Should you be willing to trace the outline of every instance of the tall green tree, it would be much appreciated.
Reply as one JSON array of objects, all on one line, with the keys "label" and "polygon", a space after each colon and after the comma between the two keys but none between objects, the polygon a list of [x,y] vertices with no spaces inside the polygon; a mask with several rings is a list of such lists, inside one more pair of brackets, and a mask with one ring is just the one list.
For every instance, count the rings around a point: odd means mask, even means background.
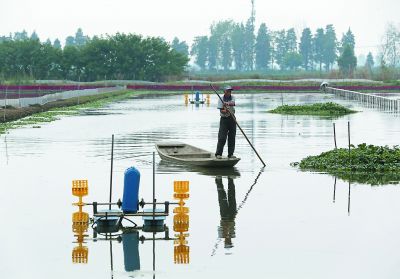
[{"label": "tall green tree", "polygon": [[190,55],[189,54],[189,48],[186,42],[185,41],[181,41],[176,37],[175,37],[172,42],[171,45],[172,48],[178,52],[186,56]]},{"label": "tall green tree", "polygon": [[229,38],[225,38],[225,40],[222,45],[221,53],[222,57],[221,65],[222,67],[225,71],[229,70],[232,64],[232,47],[231,42]]},{"label": "tall green tree", "polygon": [[297,51],[297,37],[294,28],[291,28],[287,30],[285,39],[286,49],[283,60],[283,64],[285,68],[289,68],[290,70],[294,70],[298,68],[301,64],[301,56]]},{"label": "tall green tree", "polygon": [[276,46],[275,51],[275,60],[277,64],[278,64],[281,70],[285,70],[286,68],[285,61],[285,57],[288,51],[287,47],[286,34],[285,30],[281,30],[276,32],[275,41]]},{"label": "tall green tree", "polygon": [[142,43],[142,36],[133,34],[124,34],[118,33],[108,39],[112,41],[113,50],[115,53],[115,58],[114,77],[117,79],[140,79],[144,74],[145,55]]},{"label": "tall green tree", "polygon": [[310,28],[304,28],[302,32],[302,33],[299,46],[299,50],[302,60],[302,66],[307,72],[312,66],[312,58],[313,54],[312,49],[312,34]]},{"label": "tall green tree", "polygon": [[[78,48],[74,46],[69,45],[64,47],[62,55],[61,66],[62,71],[64,78],[63,76],[64,79],[73,80],[79,80],[80,75],[83,71],[83,64],[81,60],[81,52]],[[86,76],[86,80],[90,80],[89,77]]]},{"label": "tall green tree", "polygon": [[[81,53],[81,57],[82,61],[85,66],[85,73],[86,77],[90,80],[101,80],[112,79],[115,71],[115,66],[116,54],[113,48],[113,43],[110,39],[104,38],[94,37],[91,42],[87,44],[83,47],[75,46]],[[77,72],[78,77],[80,74],[81,67],[78,67]],[[145,76],[141,76],[137,79],[141,79]]]},{"label": "tall green tree", "polygon": [[324,61],[324,56],[325,38],[324,29],[320,28],[319,27],[316,31],[316,34],[314,35],[313,42],[313,49],[314,59],[313,59],[319,66],[319,70],[321,73],[322,69],[322,65]]},{"label": "tall green tree", "polygon": [[0,43],[4,41],[9,41],[13,40],[11,33],[9,36],[0,36]]},{"label": "tall green tree", "polygon": [[235,69],[241,72],[244,68],[244,60],[245,44],[244,40],[245,34],[245,28],[243,24],[235,24],[231,37],[232,46],[233,52],[233,60],[235,65]]},{"label": "tall green tree", "polygon": [[206,68],[208,56],[208,37],[206,36],[199,36],[194,38],[194,42],[191,49],[191,55],[195,57],[195,63],[199,66],[201,70],[205,70]]},{"label": "tall green tree", "polygon": [[35,69],[34,77],[42,79],[62,79],[63,75],[61,65],[62,55],[62,51],[53,47],[49,39],[48,42],[42,43],[39,52],[40,58],[38,58],[36,62]]},{"label": "tall green tree", "polygon": [[375,62],[374,64],[374,59],[372,54],[370,51],[367,56],[365,64],[365,68],[367,69],[370,76],[372,76],[373,69]]},{"label": "tall green tree", "polygon": [[244,40],[244,49],[243,58],[244,66],[245,70],[250,70],[250,71],[254,69],[254,51],[255,43],[254,26],[252,22],[252,21],[251,17],[247,22],[245,27]]},{"label": "tall green tree", "polygon": [[172,49],[168,43],[163,40],[159,38],[150,37],[143,40],[142,42],[144,53],[144,62],[143,71],[144,75],[141,79],[153,81],[164,81],[167,76],[180,74],[182,67],[187,64],[188,60],[184,55]]},{"label": "tall green tree", "polygon": [[276,39],[278,35],[278,32],[274,31],[271,31],[270,34],[271,55],[270,60],[270,68],[273,69],[276,62],[275,60],[276,56],[276,50],[277,48],[276,43]]},{"label": "tall green tree", "polygon": [[262,23],[259,28],[258,33],[256,38],[255,51],[255,59],[256,69],[259,70],[265,70],[269,68],[269,65],[271,57],[271,53],[270,36],[269,36],[267,27],[265,23]]},{"label": "tall green tree", "polygon": [[68,36],[67,38],[66,36],[65,45],[66,46],[74,46],[76,45],[75,38],[72,36]]},{"label": "tall green tree", "polygon": [[343,75],[347,77],[351,77],[355,68],[357,64],[357,59],[355,56],[354,52],[354,48],[349,44],[345,44],[343,48],[343,51],[338,59],[338,65],[340,70]]},{"label": "tall green tree", "polygon": [[285,54],[284,61],[285,66],[291,70],[295,70],[301,65],[302,61],[302,57],[299,53],[295,52],[288,52]]},{"label": "tall green tree", "polygon": [[355,38],[353,34],[349,28],[345,35],[344,33],[341,40],[341,47],[340,49],[341,53],[337,61],[338,61],[338,65],[341,72],[344,76],[346,76],[351,77],[355,68],[356,68],[357,63],[357,59],[355,55],[354,48],[355,50]]},{"label": "tall green tree", "polygon": [[372,70],[372,67],[373,69],[375,62],[374,64],[374,59],[372,54],[373,53],[369,52],[366,59],[366,63],[365,65],[368,69]]},{"label": "tall green tree", "polygon": [[57,49],[61,49],[62,48],[60,40],[57,38],[56,38],[53,44],[53,47]]},{"label": "tall green tree", "polygon": [[326,67],[326,70],[329,71],[335,62],[337,58],[337,40],[335,30],[333,26],[334,25],[327,25],[325,31],[325,37],[323,57],[323,61]]},{"label": "tall green tree", "polygon": [[293,53],[297,52],[297,37],[294,28],[290,28],[286,33],[286,48],[287,52],[291,52]]},{"label": "tall green tree", "polygon": [[342,35],[341,44],[340,52],[342,53],[343,52],[346,45],[350,46],[353,50],[354,52],[355,44],[355,37],[351,30],[350,31],[350,27],[346,33]]},{"label": "tall green tree", "polygon": [[[233,31],[234,25],[233,21],[230,20],[220,21],[211,25],[210,30],[210,43],[212,43],[212,50],[215,46],[216,50],[216,59],[215,68],[226,68],[227,65],[232,58],[233,57],[226,57],[232,54],[232,49],[227,49],[231,44],[231,36]],[[213,50],[208,54],[212,55],[210,59],[214,59],[212,54],[214,53]]]},{"label": "tall green tree", "polygon": [[82,29],[80,28],[79,27],[75,35],[75,45],[79,47],[84,46],[87,42],[89,39],[87,35],[86,37],[83,33]]},{"label": "tall green tree", "polygon": [[39,40],[39,36],[37,35],[36,31],[33,31],[30,37],[31,40]]},{"label": "tall green tree", "polygon": [[218,61],[219,53],[219,49],[218,38],[215,36],[210,36],[208,43],[208,66],[209,70],[217,70]]},{"label": "tall green tree", "polygon": [[18,41],[28,40],[29,38],[27,33],[24,29],[22,32],[15,32],[14,35],[13,40]]}]

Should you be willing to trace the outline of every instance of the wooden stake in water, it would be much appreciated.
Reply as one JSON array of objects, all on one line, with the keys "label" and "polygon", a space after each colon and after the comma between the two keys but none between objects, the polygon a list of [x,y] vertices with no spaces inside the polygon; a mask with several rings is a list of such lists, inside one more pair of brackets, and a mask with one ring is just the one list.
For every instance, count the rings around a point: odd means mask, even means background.
[{"label": "wooden stake in water", "polygon": [[334,137],[335,151],[337,149],[336,134],[335,127],[335,123],[333,123],[333,129]]},{"label": "wooden stake in water", "polygon": [[153,150],[153,222],[154,224],[155,216],[156,203],[155,194],[155,153]]},{"label": "wooden stake in water", "polygon": [[113,158],[114,142],[114,134],[112,134],[112,141],[111,158],[111,163],[110,180],[110,184],[109,201],[109,210],[111,210],[112,191],[112,187],[113,173]]},{"label": "wooden stake in water", "polygon": [[351,152],[350,154],[351,150],[350,133],[350,122],[348,122],[348,142],[349,158],[349,169],[351,166]]}]

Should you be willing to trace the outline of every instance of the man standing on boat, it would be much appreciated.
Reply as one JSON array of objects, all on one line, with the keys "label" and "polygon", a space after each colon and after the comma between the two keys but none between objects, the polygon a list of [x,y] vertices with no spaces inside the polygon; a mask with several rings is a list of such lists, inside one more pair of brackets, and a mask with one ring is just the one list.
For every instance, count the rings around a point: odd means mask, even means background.
[{"label": "man standing on boat", "polygon": [[235,98],[231,95],[233,88],[230,86],[225,86],[224,88],[223,103],[219,99],[217,108],[220,110],[220,123],[218,135],[218,140],[216,152],[215,154],[216,158],[222,158],[223,149],[228,138],[228,158],[237,158],[233,155],[235,148],[236,124],[235,120],[231,114],[235,114]]}]

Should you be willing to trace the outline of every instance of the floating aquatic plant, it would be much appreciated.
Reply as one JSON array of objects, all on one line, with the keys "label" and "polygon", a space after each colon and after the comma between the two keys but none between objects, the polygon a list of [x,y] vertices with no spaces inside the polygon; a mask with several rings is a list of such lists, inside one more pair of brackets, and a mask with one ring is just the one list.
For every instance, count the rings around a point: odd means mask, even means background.
[{"label": "floating aquatic plant", "polygon": [[346,180],[351,180],[357,182],[378,185],[393,183],[397,184],[400,180],[400,149],[397,145],[391,148],[388,146],[382,146],[368,145],[364,143],[356,147],[351,144],[350,153],[348,148],[335,149],[330,151],[324,152],[316,156],[309,156],[303,159],[299,162],[292,163],[292,166],[298,166],[301,170],[312,171],[326,172]]},{"label": "floating aquatic plant", "polygon": [[319,103],[303,105],[282,105],[268,112],[281,114],[298,115],[305,115],[328,116],[340,116],[357,112],[357,111],[352,110],[345,107],[336,103],[331,102]]}]

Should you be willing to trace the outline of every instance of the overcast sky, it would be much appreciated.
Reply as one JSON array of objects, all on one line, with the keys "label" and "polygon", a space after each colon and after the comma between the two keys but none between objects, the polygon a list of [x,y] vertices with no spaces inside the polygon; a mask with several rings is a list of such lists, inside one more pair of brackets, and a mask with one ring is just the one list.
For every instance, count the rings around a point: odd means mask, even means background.
[{"label": "overcast sky", "polygon": [[[99,0],[0,0],[1,5],[0,24],[0,35],[7,35],[24,29],[30,34],[34,29],[42,40],[59,38],[63,45],[67,36],[74,35],[78,27],[82,28],[85,35],[115,34],[116,32],[133,33],[149,36],[160,36],[171,42],[176,35],[180,40],[185,40],[190,44],[195,36],[208,35],[210,25],[215,21],[231,19],[237,22],[244,22],[250,17],[252,0]],[[350,27],[356,37],[356,54],[366,53],[370,51],[376,52],[376,46],[380,43],[386,24],[392,22],[399,26],[400,20],[400,0],[337,0],[333,1],[317,0],[290,1],[286,0],[271,1],[263,0],[255,0],[257,30],[260,23],[266,23],[269,29],[276,30],[294,27],[300,37],[303,27],[311,27],[313,34],[316,28],[324,27],[328,24],[334,24],[339,41],[344,32]]]}]

